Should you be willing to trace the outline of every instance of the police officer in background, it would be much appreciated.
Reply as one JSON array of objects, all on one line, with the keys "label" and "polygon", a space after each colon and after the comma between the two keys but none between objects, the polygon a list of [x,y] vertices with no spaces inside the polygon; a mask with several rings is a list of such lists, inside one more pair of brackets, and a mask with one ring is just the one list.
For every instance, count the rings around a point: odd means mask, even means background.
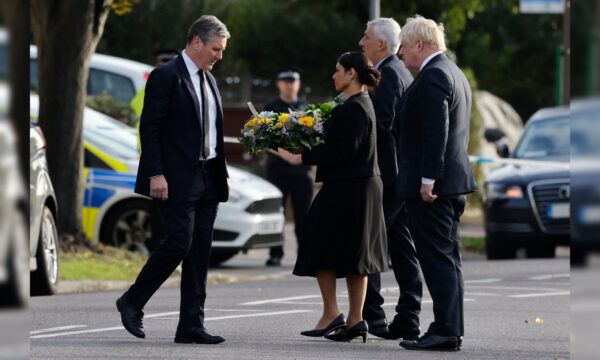
[{"label": "police officer in background", "polygon": [[[296,239],[300,241],[306,217],[312,200],[314,181],[310,172],[310,166],[302,165],[292,165],[274,153],[268,153],[266,168],[266,179],[278,187],[283,194],[283,206],[285,207],[288,196],[291,196],[295,227]],[[300,110],[306,105],[298,99],[298,93],[301,85],[299,68],[290,67],[279,70],[277,77],[277,85],[280,95],[266,104],[263,110],[281,113],[289,113],[290,109],[295,110]],[[283,246],[270,248],[270,258],[266,261],[266,266],[280,266],[283,255]]]}]

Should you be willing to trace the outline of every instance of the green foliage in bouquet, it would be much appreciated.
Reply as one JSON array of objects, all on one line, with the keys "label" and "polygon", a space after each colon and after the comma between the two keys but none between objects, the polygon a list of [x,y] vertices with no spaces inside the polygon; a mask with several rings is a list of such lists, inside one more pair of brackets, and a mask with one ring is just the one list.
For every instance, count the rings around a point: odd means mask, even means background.
[{"label": "green foliage in bouquet", "polygon": [[297,150],[301,146],[311,149],[325,142],[325,125],[330,118],[333,109],[340,103],[336,97],[332,102],[308,105],[303,111],[292,111],[288,113],[279,113],[264,111],[245,122],[244,126],[241,131],[242,135],[238,138],[239,142],[245,145],[249,154],[254,155],[266,149],[276,150],[280,147],[289,151]]}]

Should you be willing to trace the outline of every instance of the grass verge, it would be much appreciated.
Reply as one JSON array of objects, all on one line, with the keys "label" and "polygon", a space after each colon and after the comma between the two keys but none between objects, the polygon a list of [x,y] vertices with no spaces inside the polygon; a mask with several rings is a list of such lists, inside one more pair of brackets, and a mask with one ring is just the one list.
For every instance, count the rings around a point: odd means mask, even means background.
[{"label": "grass verge", "polygon": [[484,253],[486,248],[485,243],[485,239],[482,237],[461,237],[461,249],[466,251],[480,253]]},{"label": "grass verge", "polygon": [[63,280],[83,280],[87,279],[96,280],[134,280],[146,261],[147,257],[137,253],[108,246],[103,247],[102,253],[84,252],[65,252],[59,253],[60,277]]}]

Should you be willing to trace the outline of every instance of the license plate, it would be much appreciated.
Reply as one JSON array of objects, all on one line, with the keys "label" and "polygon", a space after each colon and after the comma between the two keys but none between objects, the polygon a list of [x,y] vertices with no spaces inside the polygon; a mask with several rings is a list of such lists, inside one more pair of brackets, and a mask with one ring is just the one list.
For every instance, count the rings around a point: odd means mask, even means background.
[{"label": "license plate", "polygon": [[274,221],[264,221],[260,223],[259,224],[259,228],[258,233],[261,234],[265,234],[276,233],[281,231],[281,221],[277,220],[272,220]]},{"label": "license plate", "polygon": [[569,218],[570,214],[570,204],[568,203],[561,203],[557,204],[551,204],[547,206],[547,217],[551,219],[562,219]]},{"label": "license plate", "polygon": [[586,225],[595,225],[600,224],[600,206],[595,206],[582,206],[579,210],[578,215],[578,219],[579,223]]}]

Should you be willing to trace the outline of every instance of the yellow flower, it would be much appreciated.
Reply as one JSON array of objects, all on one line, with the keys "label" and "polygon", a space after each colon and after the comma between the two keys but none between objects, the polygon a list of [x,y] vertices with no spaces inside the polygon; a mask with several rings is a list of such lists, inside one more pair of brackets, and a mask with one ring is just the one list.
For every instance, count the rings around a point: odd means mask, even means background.
[{"label": "yellow flower", "polygon": [[252,128],[250,131],[251,136],[252,135],[254,135],[254,131]]},{"label": "yellow flower", "polygon": [[281,122],[277,122],[279,123],[276,123],[275,128],[280,129],[284,126],[283,125]]},{"label": "yellow flower", "polygon": [[302,124],[303,126],[308,127],[313,126],[314,122],[314,118],[312,117],[302,117],[298,119]]},{"label": "yellow flower", "polygon": [[262,125],[266,124],[266,119],[259,119],[261,120],[257,123],[262,126]]},{"label": "yellow flower", "polygon": [[279,121],[284,122],[286,122],[288,119],[290,115],[290,114],[285,113],[278,115]]}]

